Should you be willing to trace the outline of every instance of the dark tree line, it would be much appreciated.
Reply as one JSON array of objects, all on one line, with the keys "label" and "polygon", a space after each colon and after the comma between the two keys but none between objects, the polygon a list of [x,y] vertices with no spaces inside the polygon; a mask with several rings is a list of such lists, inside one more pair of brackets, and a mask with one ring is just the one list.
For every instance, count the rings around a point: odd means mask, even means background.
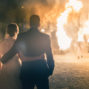
[{"label": "dark tree line", "polygon": [[25,9],[23,8],[22,7],[24,0],[0,0],[0,22],[8,23],[13,21],[19,23],[24,21],[25,15]]}]

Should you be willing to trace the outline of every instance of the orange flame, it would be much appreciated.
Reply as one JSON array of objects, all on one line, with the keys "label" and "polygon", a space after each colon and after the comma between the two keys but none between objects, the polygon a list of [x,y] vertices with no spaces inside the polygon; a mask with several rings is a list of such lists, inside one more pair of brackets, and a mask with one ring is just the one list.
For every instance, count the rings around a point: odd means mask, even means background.
[{"label": "orange flame", "polygon": [[66,4],[66,8],[72,8],[74,11],[79,12],[80,10],[83,6],[82,2],[77,0],[68,0],[70,1]]},{"label": "orange flame", "polygon": [[75,10],[77,12],[81,9],[83,5],[81,4],[83,3],[77,0],[69,0],[68,4],[67,2],[65,9],[66,7],[65,11],[61,14],[57,20],[57,32],[58,42],[60,49],[65,50],[69,48],[70,48],[70,47],[72,40],[71,38],[67,36],[66,31],[65,33],[64,25],[67,24],[68,20],[68,18],[69,14],[73,11],[71,10]]},{"label": "orange flame", "polygon": [[82,29],[81,27],[78,33],[78,41],[82,41],[83,43],[84,39],[84,35],[89,35],[89,21],[86,21],[83,26]]}]

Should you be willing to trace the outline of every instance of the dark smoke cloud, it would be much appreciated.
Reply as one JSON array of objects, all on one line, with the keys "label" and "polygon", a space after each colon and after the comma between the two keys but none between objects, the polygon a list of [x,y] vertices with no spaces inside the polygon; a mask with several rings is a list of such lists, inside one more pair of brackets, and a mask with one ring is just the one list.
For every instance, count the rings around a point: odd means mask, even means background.
[{"label": "dark smoke cloud", "polygon": [[25,2],[30,4],[35,3],[35,4],[38,3],[47,4],[47,0],[26,0]]},{"label": "dark smoke cloud", "polygon": [[25,0],[24,3],[24,4],[31,5],[33,4],[33,7],[35,7],[35,4],[40,4],[44,6],[50,6],[48,7],[53,6],[54,6],[57,1],[58,0]]}]

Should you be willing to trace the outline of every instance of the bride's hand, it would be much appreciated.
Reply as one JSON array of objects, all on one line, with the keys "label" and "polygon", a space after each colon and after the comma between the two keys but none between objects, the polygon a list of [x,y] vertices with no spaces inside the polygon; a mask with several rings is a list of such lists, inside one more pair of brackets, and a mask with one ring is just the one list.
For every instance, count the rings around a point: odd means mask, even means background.
[{"label": "bride's hand", "polygon": [[[0,60],[0,71],[2,68],[3,64]],[[2,55],[0,55],[0,58],[2,58]]]},{"label": "bride's hand", "polygon": [[3,65],[3,64],[0,60],[0,71],[2,69]]}]

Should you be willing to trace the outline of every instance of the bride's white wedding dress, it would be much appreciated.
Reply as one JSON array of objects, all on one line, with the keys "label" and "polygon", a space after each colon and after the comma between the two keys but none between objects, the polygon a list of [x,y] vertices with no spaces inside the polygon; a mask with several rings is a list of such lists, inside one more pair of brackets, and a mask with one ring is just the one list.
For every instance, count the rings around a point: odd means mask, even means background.
[{"label": "bride's white wedding dress", "polygon": [[[20,61],[18,60],[20,60],[18,56],[17,55],[15,56],[9,61],[5,64],[3,66],[2,70],[0,70],[0,89],[20,89],[21,87],[19,76],[20,70]],[[11,50],[10,49],[13,45],[15,41],[14,39],[9,37],[10,38],[5,39],[2,41],[0,41],[0,55],[2,55],[2,56],[7,52],[9,51],[7,50]]]}]

